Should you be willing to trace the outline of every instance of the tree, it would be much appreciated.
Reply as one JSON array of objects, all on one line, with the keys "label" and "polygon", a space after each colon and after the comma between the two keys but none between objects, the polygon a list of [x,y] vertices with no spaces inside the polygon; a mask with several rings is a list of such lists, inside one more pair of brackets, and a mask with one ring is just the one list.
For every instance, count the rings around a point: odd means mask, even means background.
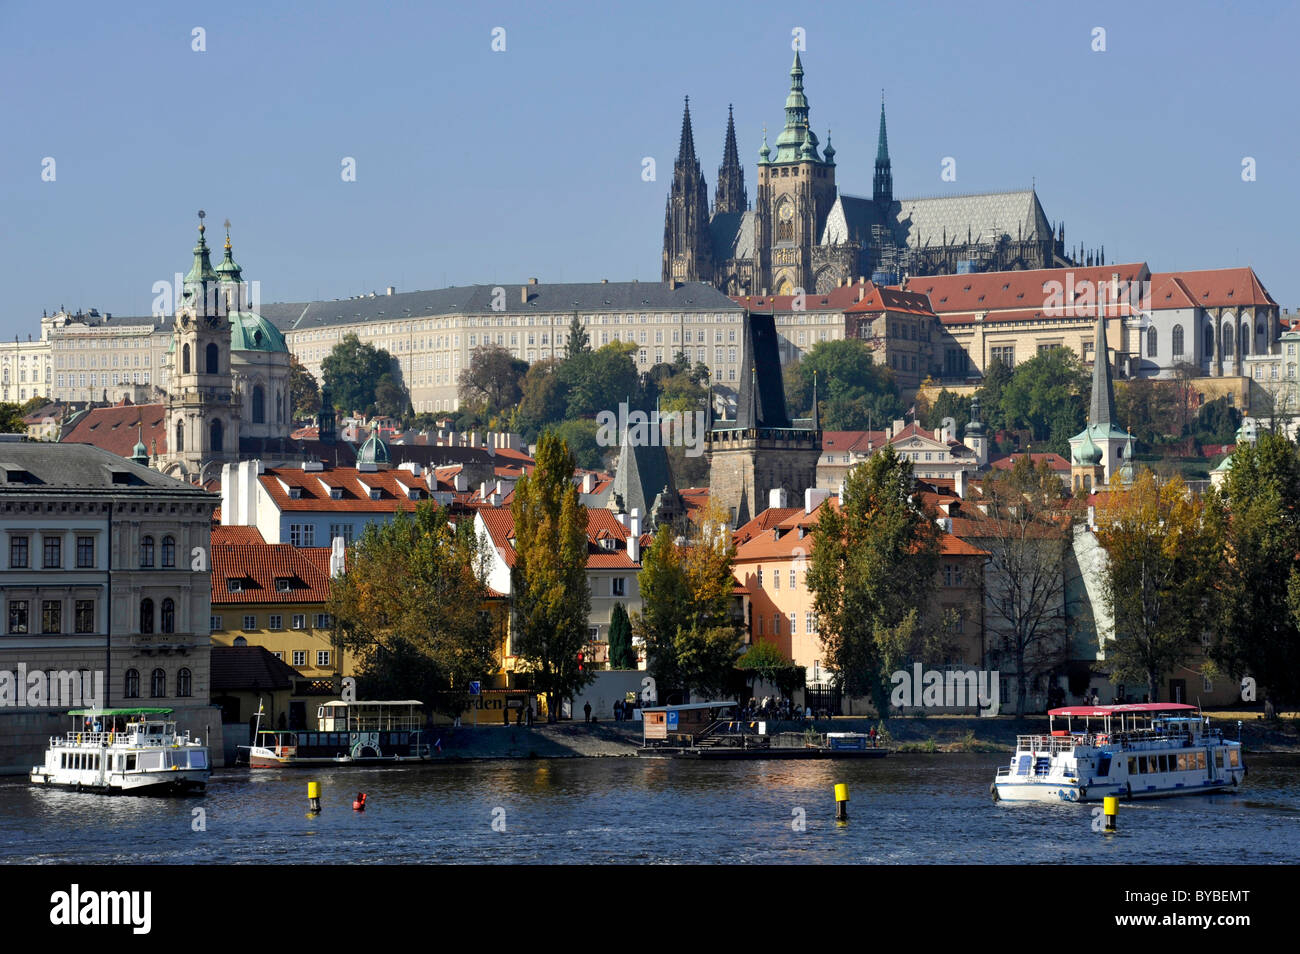
[{"label": "tree", "polygon": [[1215,571],[1224,575],[1226,597],[1219,627],[1220,638],[1214,652],[1216,660],[1235,676],[1252,675],[1257,681],[1257,691],[1279,704],[1300,701],[1300,572],[1296,559],[1300,551],[1300,459],[1295,446],[1281,434],[1263,433],[1255,444],[1243,443],[1237,446],[1224,488],[1230,512],[1226,560],[1216,560]]},{"label": "tree", "polygon": [[567,417],[593,417],[600,411],[617,409],[620,403],[626,401],[639,405],[639,375],[632,357],[638,346],[632,342],[615,341],[594,351],[582,352],[565,361],[559,370],[560,379],[568,388]]},{"label": "tree", "polygon": [[1164,443],[1178,437],[1180,404],[1179,386],[1177,382],[1156,380],[1151,378],[1136,378],[1116,383],[1116,410],[1118,418],[1124,420],[1138,442],[1149,445]]},{"label": "tree", "polygon": [[927,405],[918,397],[918,416],[924,428],[932,431],[940,427],[945,418],[953,417],[956,427],[955,436],[960,437],[970,420],[971,398],[944,389],[936,397],[933,405]]},{"label": "tree", "polygon": [[1129,488],[1107,492],[1097,512],[1098,539],[1109,557],[1104,583],[1105,602],[1115,625],[1115,643],[1107,648],[1107,657],[1114,660],[1113,679],[1145,681],[1150,702],[1158,702],[1161,677],[1189,659],[1217,614],[1215,582],[1221,571],[1227,518],[1222,500],[1213,488],[1200,497],[1192,495],[1178,476],[1160,485],[1149,470],[1143,469]]},{"label": "tree", "polygon": [[1196,396],[1194,382],[1200,375],[1199,366],[1187,361],[1180,361],[1173,365],[1175,395],[1178,408],[1180,429],[1179,436],[1186,436],[1190,431],[1190,424]]},{"label": "tree", "polygon": [[0,433],[25,433],[26,429],[21,406],[13,403],[0,403]]},{"label": "tree", "polygon": [[290,392],[294,418],[300,419],[313,417],[321,410],[321,394],[316,378],[298,361],[297,357],[292,355],[290,369]]},{"label": "tree", "polygon": [[929,604],[939,562],[939,531],[935,521],[915,504],[912,464],[898,456],[892,445],[887,445],[862,464],[848,471],[843,499],[838,506],[824,505],[814,531],[807,585],[814,595],[814,608],[830,668],[839,673],[843,686],[852,695],[870,695],[882,719],[888,715],[890,675],[906,658],[942,636],[920,610]]},{"label": "tree", "polygon": [[1242,415],[1232,404],[1228,395],[1207,402],[1201,406],[1192,425],[1193,433],[1201,443],[1216,444],[1229,444],[1235,441],[1237,432],[1242,422]]},{"label": "tree", "polygon": [[758,680],[772,684],[787,698],[805,682],[806,668],[796,665],[790,658],[786,657],[773,642],[759,642],[751,645],[736,663],[736,668],[747,676],[749,685],[753,687]]},{"label": "tree", "polygon": [[355,333],[348,333],[322,361],[322,371],[325,387],[329,389],[335,406],[347,412],[367,411],[373,407],[376,385],[383,376],[393,370],[393,358],[387,351],[362,342]]},{"label": "tree", "polygon": [[469,366],[461,372],[458,390],[461,401],[466,404],[483,406],[489,416],[514,407],[522,398],[522,381],[528,369],[528,363],[514,357],[510,351],[500,345],[485,345],[478,348],[471,354]]},{"label": "tree", "polygon": [[594,419],[582,418],[567,420],[548,426],[545,432],[554,434],[568,446],[574,458],[576,466],[599,470],[605,467],[604,455],[612,449],[601,447],[597,440],[598,427]]},{"label": "tree", "polygon": [[983,420],[991,432],[1005,429],[1009,426],[1003,406],[1004,393],[1013,376],[1013,370],[999,358],[993,358],[984,370],[983,383],[976,396],[980,398]]},{"label": "tree", "polygon": [[1044,460],[1035,468],[1028,455],[1022,455],[1009,471],[992,471],[982,486],[987,513],[979,520],[972,541],[989,553],[986,576],[986,615],[990,633],[1002,658],[1010,661],[1018,684],[1016,716],[1023,717],[1031,681],[1060,667],[1068,650],[1065,576],[1072,540],[1075,518],[1061,482]]},{"label": "tree", "polygon": [[1086,421],[1090,384],[1088,373],[1072,350],[1061,346],[1040,353],[1015,368],[1001,395],[1001,413],[1007,427],[1028,429],[1034,443],[1063,456],[1069,456],[1068,439],[1082,429]]},{"label": "tree", "polygon": [[787,404],[793,416],[810,417],[812,412],[812,396],[815,371],[821,408],[820,423],[823,428],[831,430],[861,430],[901,417],[904,409],[892,371],[872,361],[872,351],[860,338],[818,342],[796,363],[786,367],[785,376]]},{"label": "tree", "polygon": [[571,479],[575,468],[573,456],[563,441],[552,433],[544,433],[539,440],[534,471],[517,481],[512,508],[515,538],[515,563],[511,570],[515,652],[533,673],[536,687],[546,695],[548,718],[554,721],[558,699],[571,696],[594,679],[594,674],[580,668],[579,655],[587,649],[591,592],[587,579],[587,512]]},{"label": "tree", "polygon": [[624,670],[636,669],[638,662],[637,655],[632,644],[632,632],[630,619],[623,604],[619,601],[612,610],[608,636],[608,651],[610,668]]},{"label": "tree", "polygon": [[346,573],[331,582],[329,604],[338,644],[355,652],[370,690],[418,698],[449,714],[458,714],[464,707],[469,682],[496,670],[500,638],[484,608],[489,595],[487,587],[488,555],[468,520],[452,525],[445,510],[426,500],[411,515],[399,510],[391,523],[371,523],[348,552]]},{"label": "tree", "polygon": [[543,359],[530,365],[521,383],[522,394],[519,406],[519,422],[526,439],[532,439],[547,425],[557,423],[565,419],[567,407],[567,389],[558,372],[562,362],[557,359]]},{"label": "tree", "polygon": [[395,418],[405,418],[409,413],[411,409],[409,394],[396,377],[390,373],[382,374],[374,388],[374,409],[377,414]]},{"label": "tree", "polygon": [[568,338],[566,344],[566,359],[571,359],[580,354],[590,353],[590,338],[576,311],[571,319],[568,332]]},{"label": "tree", "polygon": [[735,582],[732,571],[735,549],[724,518],[716,511],[708,511],[690,541],[678,542],[671,527],[661,526],[644,554],[638,584],[644,608],[633,620],[634,630],[646,644],[648,668],[661,688],[661,699],[675,690],[711,696],[725,687],[740,648],[740,626],[732,611]]}]

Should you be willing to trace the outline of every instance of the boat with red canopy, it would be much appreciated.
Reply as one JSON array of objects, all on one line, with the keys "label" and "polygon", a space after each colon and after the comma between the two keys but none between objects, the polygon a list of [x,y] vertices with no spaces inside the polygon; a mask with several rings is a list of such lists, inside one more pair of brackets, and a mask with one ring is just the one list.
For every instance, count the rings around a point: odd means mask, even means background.
[{"label": "boat with red canopy", "polygon": [[1049,735],[1020,735],[1009,766],[999,769],[990,789],[996,799],[1011,801],[1099,801],[1108,795],[1131,799],[1224,791],[1239,786],[1246,773],[1240,742],[1224,739],[1220,730],[1211,728],[1196,706],[1178,703],[1134,703],[1103,706],[1081,705],[1049,710]]}]

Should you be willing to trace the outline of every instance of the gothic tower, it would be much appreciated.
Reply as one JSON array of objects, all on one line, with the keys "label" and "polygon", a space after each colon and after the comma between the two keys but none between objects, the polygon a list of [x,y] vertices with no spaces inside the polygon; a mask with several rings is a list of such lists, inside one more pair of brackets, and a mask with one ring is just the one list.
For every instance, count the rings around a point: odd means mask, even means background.
[{"label": "gothic tower", "polygon": [[892,175],[887,143],[886,121],[883,91],[882,95],[878,146],[873,183],[873,199],[876,204],[887,210],[893,201],[892,188]]},{"label": "gothic tower", "polygon": [[724,145],[723,161],[719,168],[713,212],[717,214],[746,211],[748,202],[744,184],[743,168],[739,160],[732,109],[730,105]]},{"label": "gothic tower", "polygon": [[165,412],[167,451],[159,463],[165,473],[198,477],[206,463],[238,460],[240,401],[233,391],[230,361],[231,332],[221,288],[222,278],[212,267],[200,211],[199,238],[190,272],[184,278],[182,298],[177,307]]},{"label": "gothic tower", "polygon": [[813,247],[818,245],[827,217],[836,198],[834,153],[828,145],[826,158],[818,154],[818,139],[810,129],[808,102],[803,90],[803,68],[797,51],[790,73],[791,87],[785,106],[785,126],[777,140],[775,154],[768,149],[765,136],[759,161],[755,245],[760,258],[759,273],[763,279],[760,284],[769,288],[772,294],[790,295],[799,287],[811,292],[817,285],[813,261]]},{"label": "gothic tower", "polygon": [[695,150],[687,96],[682,125],[678,155],[674,165],[673,182],[666,209],[662,269],[662,281],[713,282],[713,268],[707,188]]}]

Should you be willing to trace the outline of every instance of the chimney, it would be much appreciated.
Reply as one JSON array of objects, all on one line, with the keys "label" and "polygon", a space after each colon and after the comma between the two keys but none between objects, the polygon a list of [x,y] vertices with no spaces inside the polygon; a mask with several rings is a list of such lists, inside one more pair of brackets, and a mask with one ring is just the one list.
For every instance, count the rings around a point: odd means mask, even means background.
[{"label": "chimney", "polygon": [[538,286],[538,280],[535,276],[529,279],[529,285],[534,286]]},{"label": "chimney", "polygon": [[486,503],[489,498],[490,484],[486,481],[482,481],[480,489],[480,497],[482,501]]},{"label": "chimney", "polygon": [[954,474],[954,490],[956,495],[961,499],[965,499],[967,494],[967,483],[968,475],[966,469],[959,469]]},{"label": "chimney", "polygon": [[626,528],[628,525],[628,515],[625,513],[619,513],[615,515],[617,520],[622,527]]},{"label": "chimney", "polygon": [[453,483],[454,490],[458,492],[465,492],[467,489],[467,478],[463,471],[454,474]]},{"label": "chimney", "polygon": [[787,491],[783,488],[775,488],[769,491],[769,508],[786,508],[788,505],[788,496]]},{"label": "chimney", "polygon": [[386,293],[389,296],[393,296],[395,293],[395,286],[389,285],[391,286],[387,286]]},{"label": "chimney", "polygon": [[816,488],[807,488],[805,491],[805,514],[808,515],[812,514],[816,508],[830,496],[830,491]]},{"label": "chimney", "polygon": [[529,290],[528,286],[521,286],[521,301],[523,304],[527,304],[529,299]]},{"label": "chimney", "polygon": [[589,494],[593,493],[596,485],[595,474],[588,472],[583,475],[581,489],[582,494]]},{"label": "chimney", "polygon": [[601,282],[601,284],[608,284],[608,279],[602,279]]}]

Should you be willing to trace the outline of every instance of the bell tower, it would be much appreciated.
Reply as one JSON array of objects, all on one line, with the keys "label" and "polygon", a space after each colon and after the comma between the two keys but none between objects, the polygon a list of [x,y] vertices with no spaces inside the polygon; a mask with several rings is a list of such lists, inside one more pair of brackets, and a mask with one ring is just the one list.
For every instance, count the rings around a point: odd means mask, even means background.
[{"label": "bell tower", "polygon": [[210,263],[210,251],[205,240],[204,212],[200,209],[199,241],[193,250],[193,265],[184,279],[181,301],[177,305],[173,342],[169,354],[170,372],[165,410],[167,452],[159,463],[164,473],[199,478],[206,464],[238,460],[240,402],[233,390],[230,361],[231,333],[220,278]]}]

